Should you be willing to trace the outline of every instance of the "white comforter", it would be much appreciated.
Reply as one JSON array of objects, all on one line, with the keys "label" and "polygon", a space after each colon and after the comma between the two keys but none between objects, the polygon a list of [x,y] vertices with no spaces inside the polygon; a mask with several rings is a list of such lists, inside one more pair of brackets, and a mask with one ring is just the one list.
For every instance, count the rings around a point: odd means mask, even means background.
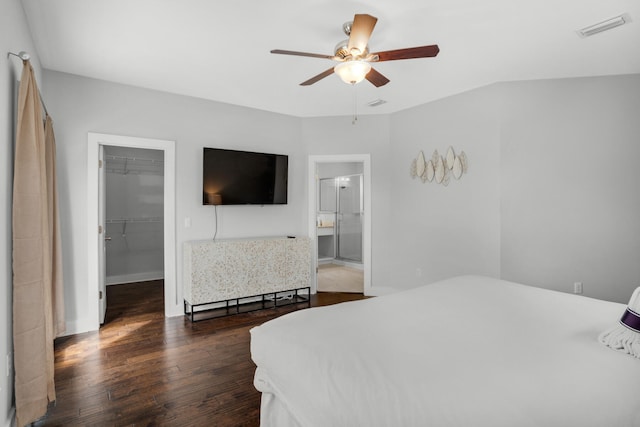
[{"label": "white comforter", "polygon": [[[392,295],[294,312],[252,329],[251,350],[257,369],[254,383],[263,394],[263,410],[273,407],[289,413],[290,424],[305,426],[406,426],[569,427],[640,426],[640,360],[611,350],[598,342],[598,334],[616,323],[625,309],[623,305],[481,277],[459,277]],[[278,418],[265,413],[262,422]]]}]

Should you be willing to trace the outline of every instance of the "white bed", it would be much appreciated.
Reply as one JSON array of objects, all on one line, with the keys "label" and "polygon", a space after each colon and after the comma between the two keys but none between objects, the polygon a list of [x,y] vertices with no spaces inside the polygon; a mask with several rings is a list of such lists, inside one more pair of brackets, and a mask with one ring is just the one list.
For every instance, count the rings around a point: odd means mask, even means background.
[{"label": "white bed", "polygon": [[312,426],[394,426],[587,427],[640,426],[640,360],[612,350],[597,342],[599,333],[615,325],[625,309],[625,305],[556,292],[483,277],[468,276],[455,278],[387,296],[294,312],[268,322],[251,330],[251,353],[257,367],[253,384],[262,392],[261,427]]}]

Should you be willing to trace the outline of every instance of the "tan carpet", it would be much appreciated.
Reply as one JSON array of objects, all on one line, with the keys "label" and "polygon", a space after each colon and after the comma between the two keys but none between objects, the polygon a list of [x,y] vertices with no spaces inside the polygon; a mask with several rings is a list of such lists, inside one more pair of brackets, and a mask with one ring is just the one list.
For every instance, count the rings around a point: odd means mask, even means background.
[{"label": "tan carpet", "polygon": [[364,277],[363,270],[332,264],[321,264],[318,270],[318,292],[340,292],[363,293],[364,289]]}]

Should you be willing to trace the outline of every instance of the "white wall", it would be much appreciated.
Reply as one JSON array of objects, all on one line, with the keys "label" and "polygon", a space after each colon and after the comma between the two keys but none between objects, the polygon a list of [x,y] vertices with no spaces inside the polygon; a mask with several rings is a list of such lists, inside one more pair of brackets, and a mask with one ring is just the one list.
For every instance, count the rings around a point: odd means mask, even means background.
[{"label": "white wall", "polygon": [[583,282],[584,293],[589,296],[627,303],[634,288],[640,285],[640,98],[640,75],[505,83],[500,86],[504,99],[501,108],[501,196],[501,254],[503,278],[567,292],[573,291],[573,282]]},{"label": "white wall", "polygon": [[[485,87],[394,114],[391,120],[391,154],[386,163],[389,170],[391,214],[389,219],[391,230],[389,243],[395,249],[389,256],[385,268],[394,272],[393,286],[408,288],[459,274],[481,274],[496,277],[500,276],[500,214],[499,210],[500,172],[500,136],[497,114],[497,95],[494,87]],[[458,180],[452,178],[448,186],[410,178],[410,165],[421,149],[428,160],[436,149],[443,156],[450,145],[457,152],[464,151],[469,161],[468,173]]]},{"label": "white wall", "polygon": [[[75,333],[87,330],[96,314],[86,312],[87,298],[87,215],[86,184],[87,132],[95,132],[172,140],[176,141],[176,158],[177,278],[178,300],[182,301],[182,245],[185,240],[212,239],[214,230],[213,206],[202,206],[201,187],[202,147],[238,148],[253,151],[275,152],[289,155],[289,204],[276,206],[218,206],[219,222],[218,238],[298,234],[306,236],[306,149],[300,138],[300,120],[296,118],[240,107],[111,83],[46,70],[44,78],[48,88],[45,93],[49,110],[54,119],[58,146],[60,205],[62,225],[65,278],[65,297],[69,333]],[[191,218],[191,228],[184,228],[185,218]]]},{"label": "white wall", "polygon": [[13,404],[13,371],[7,375],[5,365],[7,355],[13,354],[12,333],[12,246],[11,219],[14,141],[15,122],[17,118],[14,113],[14,89],[22,71],[22,63],[17,57],[7,57],[7,52],[28,51],[31,55],[31,62],[36,73],[36,78],[42,88],[41,73],[37,54],[34,47],[20,0],[3,0],[0,15],[0,52],[4,62],[0,69],[0,426],[8,426],[12,424],[14,411]]}]

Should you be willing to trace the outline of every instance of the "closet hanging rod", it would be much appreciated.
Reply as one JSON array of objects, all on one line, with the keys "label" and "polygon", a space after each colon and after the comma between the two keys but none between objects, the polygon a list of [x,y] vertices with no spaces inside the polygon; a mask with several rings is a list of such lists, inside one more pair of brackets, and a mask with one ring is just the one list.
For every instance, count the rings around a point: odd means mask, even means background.
[{"label": "closet hanging rod", "polygon": [[105,155],[105,159],[117,160],[138,161],[148,162],[155,163],[164,163],[164,160],[160,159],[154,159],[135,157],[118,156],[114,155]]},{"label": "closet hanging rod", "polygon": [[[8,57],[12,55],[13,56],[17,57],[23,61],[27,61],[31,58],[29,53],[24,51],[21,51],[17,54],[13,52],[8,52]],[[38,88],[38,93],[40,100],[42,106],[46,115],[48,116],[48,111],[45,104],[40,91]]]}]

